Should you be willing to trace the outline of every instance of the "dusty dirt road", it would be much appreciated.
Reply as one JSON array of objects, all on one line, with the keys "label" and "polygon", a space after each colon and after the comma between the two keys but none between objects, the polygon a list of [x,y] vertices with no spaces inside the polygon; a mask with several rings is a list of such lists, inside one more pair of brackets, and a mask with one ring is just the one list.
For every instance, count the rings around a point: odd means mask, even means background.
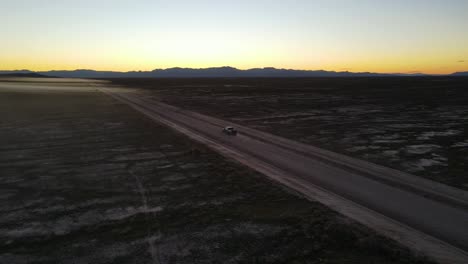
[{"label": "dusty dirt road", "polygon": [[361,161],[245,127],[237,126],[240,132],[236,137],[227,136],[220,132],[222,127],[231,124],[224,121],[177,108],[142,96],[129,90],[100,88],[100,90],[124,102],[153,119],[167,125],[256,170],[311,199],[319,201],[339,212],[369,226],[377,231],[437,260],[442,263],[468,263],[468,199],[467,192],[463,191],[370,163]]}]

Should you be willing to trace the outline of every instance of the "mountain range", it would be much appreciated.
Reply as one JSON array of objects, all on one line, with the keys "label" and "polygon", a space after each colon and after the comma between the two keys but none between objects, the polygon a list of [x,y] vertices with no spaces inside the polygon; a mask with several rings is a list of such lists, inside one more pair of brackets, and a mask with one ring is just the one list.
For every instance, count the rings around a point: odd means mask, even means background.
[{"label": "mountain range", "polygon": [[[0,75],[40,75],[53,77],[74,78],[221,78],[244,77],[276,77],[280,78],[297,77],[373,77],[396,76],[425,76],[426,74],[417,73],[413,74],[402,74],[398,73],[392,74],[387,74],[367,72],[352,72],[344,71],[338,72],[334,71],[314,70],[303,70],[279,69],[270,67],[264,68],[257,68],[242,70],[231,67],[217,67],[196,69],[192,68],[178,68],[156,69],[152,71],[131,71],[127,72],[107,71],[85,70],[81,69],[68,71],[68,70],[40,71],[36,72],[27,70],[0,71]],[[450,75],[457,76],[468,76],[468,72],[458,72]]]}]

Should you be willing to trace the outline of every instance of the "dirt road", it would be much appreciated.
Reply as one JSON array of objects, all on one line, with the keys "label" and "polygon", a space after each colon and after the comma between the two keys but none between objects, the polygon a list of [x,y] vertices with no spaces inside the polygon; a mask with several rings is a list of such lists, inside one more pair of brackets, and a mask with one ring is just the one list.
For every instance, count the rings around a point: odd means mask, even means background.
[{"label": "dirt road", "polygon": [[400,242],[443,263],[468,263],[468,197],[466,192],[386,168],[281,138],[256,130],[238,126],[240,134],[235,137],[224,135],[221,131],[222,127],[229,124],[221,120],[173,107],[142,96],[129,90],[100,88],[103,92],[107,93],[124,102],[156,121],[163,123],[188,136],[207,145],[225,155],[231,157],[311,199],[319,201],[339,212],[371,227],[379,232]]}]

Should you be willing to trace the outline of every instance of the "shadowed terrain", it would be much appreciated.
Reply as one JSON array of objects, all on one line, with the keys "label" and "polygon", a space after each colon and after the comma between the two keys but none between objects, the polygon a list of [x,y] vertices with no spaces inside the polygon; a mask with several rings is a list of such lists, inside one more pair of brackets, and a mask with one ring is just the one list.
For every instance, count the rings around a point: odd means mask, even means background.
[{"label": "shadowed terrain", "polygon": [[90,88],[88,83],[42,82],[35,87],[30,83],[11,83],[1,82],[0,89],[1,136],[0,141],[0,184],[2,188],[0,210],[0,263],[227,263],[427,263],[412,256],[408,251],[316,203],[305,200],[287,191],[258,174],[232,162],[147,119],[121,103]]},{"label": "shadowed terrain", "polygon": [[468,189],[468,177],[465,173],[468,169],[468,125],[468,79],[460,77],[387,77],[381,78],[238,79],[112,79],[114,83],[128,86],[145,88],[147,94],[167,103],[203,113],[216,116],[285,137],[394,168],[464,189]]}]

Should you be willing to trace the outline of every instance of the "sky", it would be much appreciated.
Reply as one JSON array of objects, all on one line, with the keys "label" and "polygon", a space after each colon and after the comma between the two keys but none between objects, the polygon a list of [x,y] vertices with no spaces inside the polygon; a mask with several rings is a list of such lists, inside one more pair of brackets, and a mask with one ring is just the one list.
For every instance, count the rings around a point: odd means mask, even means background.
[{"label": "sky", "polygon": [[468,0],[228,0],[0,0],[0,70],[28,69],[36,71],[86,69],[124,71],[180,67],[203,68],[207,67],[230,66],[242,69],[261,67],[272,67],[293,69],[346,71],[361,72],[408,73],[419,72],[442,74],[468,70]]}]

